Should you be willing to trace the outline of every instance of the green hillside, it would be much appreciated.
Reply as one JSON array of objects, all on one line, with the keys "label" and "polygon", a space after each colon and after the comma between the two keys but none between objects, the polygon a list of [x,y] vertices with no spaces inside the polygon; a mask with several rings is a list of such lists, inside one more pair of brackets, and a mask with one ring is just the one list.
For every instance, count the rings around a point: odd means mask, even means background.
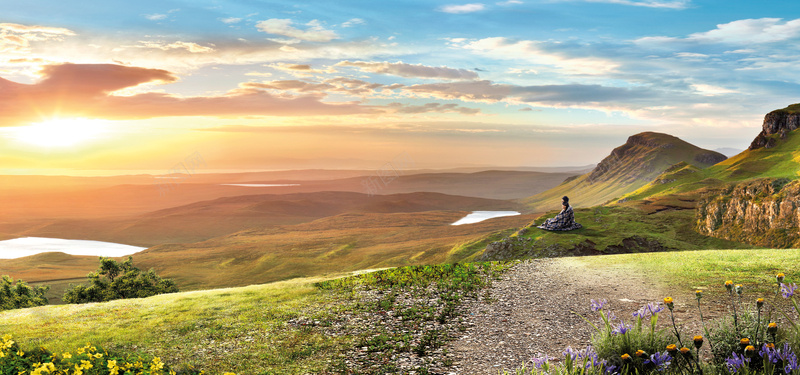
[{"label": "green hillside", "polygon": [[782,140],[778,134],[771,135],[776,141],[774,147],[751,150],[746,150],[739,154],[706,169],[693,168],[686,165],[678,165],[671,168],[660,175],[651,182],[624,196],[625,200],[637,200],[672,194],[691,192],[703,188],[718,186],[724,183],[738,182],[758,178],[787,178],[793,180],[800,178],[800,133],[796,130],[788,133]]},{"label": "green hillside", "polygon": [[726,158],[721,154],[697,147],[670,135],[651,132],[645,132],[630,137],[625,144],[613,150],[592,172],[567,181],[556,187],[523,200],[533,211],[540,212],[557,208],[563,195],[571,196],[571,203],[577,207],[587,207],[600,205],[643,187],[655,179],[665,170],[676,164],[681,163],[699,168],[706,168]]}]

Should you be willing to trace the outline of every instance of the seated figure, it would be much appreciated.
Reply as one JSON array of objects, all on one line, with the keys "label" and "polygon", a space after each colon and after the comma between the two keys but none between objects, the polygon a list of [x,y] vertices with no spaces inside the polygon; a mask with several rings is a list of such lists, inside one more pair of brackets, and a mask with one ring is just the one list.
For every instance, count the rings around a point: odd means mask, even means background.
[{"label": "seated figure", "polygon": [[553,231],[567,231],[582,228],[582,225],[574,221],[574,214],[572,208],[569,204],[569,198],[565,195],[562,199],[562,211],[553,218],[548,219],[541,225],[537,228]]}]

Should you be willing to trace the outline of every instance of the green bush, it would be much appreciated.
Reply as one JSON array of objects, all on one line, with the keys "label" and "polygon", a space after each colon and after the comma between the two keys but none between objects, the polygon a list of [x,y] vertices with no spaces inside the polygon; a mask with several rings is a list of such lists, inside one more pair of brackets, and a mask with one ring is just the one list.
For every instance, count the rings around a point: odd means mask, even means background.
[{"label": "green bush", "polygon": [[172,293],[180,291],[171,279],[163,279],[157,275],[153,269],[143,272],[132,264],[132,257],[121,263],[109,258],[101,257],[99,270],[88,275],[89,285],[79,285],[73,286],[65,292],[63,299],[65,303],[75,303],[98,302],[129,298],[141,298],[166,293]]},{"label": "green bush", "polygon": [[43,296],[50,288],[46,286],[31,287],[19,279],[15,284],[10,276],[4,275],[0,281],[0,311],[5,310],[38,306],[46,305],[49,301]]}]

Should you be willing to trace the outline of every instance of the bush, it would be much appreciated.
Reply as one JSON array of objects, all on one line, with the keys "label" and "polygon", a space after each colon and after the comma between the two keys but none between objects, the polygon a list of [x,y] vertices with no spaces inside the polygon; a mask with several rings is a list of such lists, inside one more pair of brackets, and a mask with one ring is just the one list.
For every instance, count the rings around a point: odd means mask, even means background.
[{"label": "bush", "polygon": [[178,288],[172,280],[159,277],[152,269],[147,272],[143,272],[132,264],[132,257],[121,263],[109,258],[101,257],[99,270],[88,275],[89,285],[79,285],[73,286],[65,292],[63,299],[66,303],[102,302],[118,299],[147,297],[159,294],[179,292]]},{"label": "bush", "polygon": [[48,304],[48,300],[43,296],[50,288],[46,286],[30,287],[24,282],[20,280],[15,283],[10,276],[4,275],[0,281],[0,311],[12,309],[40,306]]}]

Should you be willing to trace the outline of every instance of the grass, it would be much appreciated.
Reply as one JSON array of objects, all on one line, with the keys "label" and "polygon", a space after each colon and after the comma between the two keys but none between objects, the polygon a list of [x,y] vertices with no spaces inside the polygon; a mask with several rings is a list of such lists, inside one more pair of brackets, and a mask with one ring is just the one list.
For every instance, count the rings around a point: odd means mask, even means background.
[{"label": "grass", "polygon": [[615,272],[636,271],[648,275],[654,280],[674,291],[693,295],[696,288],[712,291],[724,291],[723,284],[726,280],[732,280],[736,283],[744,285],[746,290],[760,293],[775,292],[775,275],[780,272],[785,273],[787,282],[800,282],[800,270],[793,266],[800,263],[800,249],[750,249],[748,250],[712,250],[635,254],[625,254],[594,257],[570,258],[566,260],[584,267],[607,269]]},{"label": "grass", "polygon": [[319,292],[308,279],[245,287],[164,295],[147,298],[75,305],[47,306],[39,308],[6,311],[0,314],[0,332],[11,333],[21,345],[31,347],[43,346],[54,352],[70,351],[88,342],[113,350],[160,357],[170,364],[185,363],[215,373],[230,371],[245,374],[260,374],[267,364],[277,373],[319,372],[330,364],[326,361],[336,355],[347,342],[348,338],[332,338],[315,331],[287,325],[288,321],[303,314],[324,320],[348,306],[335,299],[335,294]]},{"label": "grass", "polygon": [[[623,252],[642,252],[672,250],[692,250],[722,248],[749,248],[753,246],[701,235],[694,231],[694,210],[687,208],[693,206],[693,202],[683,202],[678,197],[670,200],[664,199],[646,206],[636,207],[611,206],[579,209],[575,210],[575,219],[584,228],[563,232],[553,232],[531,227],[525,234],[510,237],[509,241],[513,244],[513,252],[508,258],[534,258],[578,255],[611,254]],[[554,216],[557,212],[551,212],[535,220],[533,226],[540,224],[548,217]]]}]

